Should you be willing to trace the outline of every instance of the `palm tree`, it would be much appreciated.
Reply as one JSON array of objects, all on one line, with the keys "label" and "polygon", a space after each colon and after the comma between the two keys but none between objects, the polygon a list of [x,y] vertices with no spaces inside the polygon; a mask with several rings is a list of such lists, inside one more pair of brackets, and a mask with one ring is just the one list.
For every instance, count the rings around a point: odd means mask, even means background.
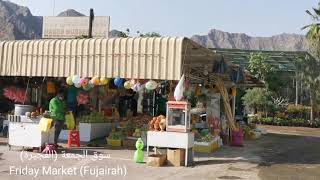
[{"label": "palm tree", "polygon": [[314,49],[314,48],[318,49],[316,51],[317,54],[316,54],[319,58],[320,52],[319,54],[320,50],[319,46],[320,38],[320,1],[317,8],[313,8],[313,13],[308,10],[306,10],[306,13],[313,19],[313,23],[310,24],[303,27],[302,29],[308,29],[308,31],[306,35],[307,39],[309,42],[311,46],[310,48]]},{"label": "palm tree", "polygon": [[304,60],[297,63],[300,70],[301,79],[303,80],[305,84],[309,86],[310,92],[310,107],[311,105],[310,119],[312,124],[314,121],[314,111],[317,106],[316,101],[316,94],[320,92],[318,89],[319,89],[320,81],[320,75],[319,71],[320,65],[320,1],[317,8],[313,8],[313,12],[307,10],[306,13],[311,16],[312,20],[313,18],[313,23],[305,26],[301,29],[308,29],[306,36],[309,46],[309,51],[313,56],[314,57],[307,56]]}]

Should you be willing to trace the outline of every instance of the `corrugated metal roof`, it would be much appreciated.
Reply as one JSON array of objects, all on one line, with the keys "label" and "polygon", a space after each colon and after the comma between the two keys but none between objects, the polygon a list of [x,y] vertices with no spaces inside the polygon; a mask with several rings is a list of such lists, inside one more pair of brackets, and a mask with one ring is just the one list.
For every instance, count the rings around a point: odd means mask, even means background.
[{"label": "corrugated metal roof", "polygon": [[[79,75],[83,77],[91,77],[96,75],[102,77],[112,78],[118,76],[125,78],[150,79],[156,79],[179,80],[182,74],[183,64],[189,43],[194,44],[191,40],[184,38],[113,38],[109,39],[85,39],[63,40],[37,40],[0,42],[0,76],[27,76],[66,77],[73,75]],[[195,47],[191,45],[189,48]]]}]

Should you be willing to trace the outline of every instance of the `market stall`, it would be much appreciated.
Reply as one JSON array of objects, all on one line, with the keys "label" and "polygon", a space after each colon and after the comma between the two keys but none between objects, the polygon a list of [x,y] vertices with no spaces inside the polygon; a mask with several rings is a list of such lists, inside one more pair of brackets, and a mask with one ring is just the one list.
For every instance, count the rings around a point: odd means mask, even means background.
[{"label": "market stall", "polygon": [[[23,78],[28,81],[25,87],[30,94],[29,99],[34,99],[36,107],[48,109],[48,102],[54,95],[57,89],[65,89],[67,107],[74,113],[76,123],[75,128],[80,131],[80,141],[86,142],[106,136],[106,144],[113,146],[127,146],[134,147],[137,139],[141,137],[147,146],[185,149],[185,166],[193,157],[193,149],[202,153],[202,146],[208,146],[210,150],[203,150],[208,153],[221,146],[221,135],[227,134],[227,127],[233,130],[237,130],[234,121],[234,113],[229,101],[229,89],[240,83],[245,83],[245,79],[242,78],[245,73],[220,56],[190,40],[186,38],[175,38],[122,38],[100,39],[48,40],[13,41],[0,42],[0,76]],[[30,84],[38,91],[28,91],[30,78],[38,80]],[[64,140],[68,139],[68,129],[59,136]],[[177,147],[178,143],[172,143],[172,138],[183,142]],[[180,98],[176,98],[176,93],[180,88]],[[174,106],[175,102],[182,103]],[[179,107],[176,111],[173,107]],[[223,106],[224,112],[220,111]]]}]

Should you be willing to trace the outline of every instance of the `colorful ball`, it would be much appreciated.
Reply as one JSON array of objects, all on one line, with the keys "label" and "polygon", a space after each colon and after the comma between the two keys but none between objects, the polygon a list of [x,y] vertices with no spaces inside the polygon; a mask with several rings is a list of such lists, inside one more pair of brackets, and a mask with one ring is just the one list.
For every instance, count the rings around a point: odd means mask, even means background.
[{"label": "colorful ball", "polygon": [[72,75],[72,80],[73,84],[78,84],[80,80],[80,77],[78,75],[74,75],[73,77]]},{"label": "colorful ball", "polygon": [[124,88],[127,89],[131,89],[132,88],[134,84],[133,85],[132,81],[126,81],[124,84]]},{"label": "colorful ball", "polygon": [[123,79],[119,77],[118,77],[114,79],[114,84],[118,87],[123,87],[123,85],[124,79]]},{"label": "colorful ball", "polygon": [[100,85],[100,78],[96,76],[95,76],[91,79],[93,84],[96,85]]},{"label": "colorful ball", "polygon": [[148,90],[152,90],[156,89],[158,85],[157,82],[156,82],[152,80],[151,80],[147,82],[146,85],[146,89]]},{"label": "colorful ball", "polygon": [[106,85],[110,82],[109,81],[107,78],[103,77],[101,77],[100,80],[100,84],[102,85]]},{"label": "colorful ball", "polygon": [[79,82],[82,86],[87,86],[88,82],[88,79],[86,78],[81,78]]},{"label": "colorful ball", "polygon": [[138,81],[138,83],[134,84],[132,88],[133,90],[133,91],[137,92],[140,91],[141,87],[141,85]]},{"label": "colorful ball", "polygon": [[66,83],[71,86],[72,84],[73,86],[72,77],[67,77],[66,79]]}]

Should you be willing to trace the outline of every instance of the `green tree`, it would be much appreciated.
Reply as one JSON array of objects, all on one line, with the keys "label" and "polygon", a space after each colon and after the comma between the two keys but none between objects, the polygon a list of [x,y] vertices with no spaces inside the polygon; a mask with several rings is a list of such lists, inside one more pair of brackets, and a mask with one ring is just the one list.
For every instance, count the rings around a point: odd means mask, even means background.
[{"label": "green tree", "polygon": [[[135,36],[142,37],[161,37],[161,34],[160,34],[156,32],[140,33],[142,32],[138,31],[136,33],[137,35]],[[127,28],[125,32],[121,31],[118,36],[124,38],[132,37],[131,34],[131,32],[129,28]]]},{"label": "green tree", "polygon": [[308,31],[306,35],[311,53],[317,57],[320,57],[320,43],[319,45],[320,39],[320,1],[317,8],[313,8],[313,12],[306,10],[306,13],[312,18],[313,22],[313,23],[310,24],[303,27],[302,30],[307,29]]},{"label": "green tree", "polygon": [[161,34],[160,34],[156,32],[149,32],[144,34],[139,32],[139,36],[142,37],[161,37]]},{"label": "green tree", "polygon": [[270,92],[263,88],[252,88],[254,89],[250,89],[246,90],[246,94],[242,97],[243,103],[247,109],[253,109],[255,113],[258,111],[262,111],[267,112],[267,110],[271,107],[273,103],[272,101],[271,92]]},{"label": "green tree", "polygon": [[272,71],[272,67],[267,61],[269,57],[265,54],[261,53],[252,53],[251,52],[249,61],[249,65],[248,67],[250,72],[258,78],[262,80],[266,80],[267,75]]},{"label": "green tree", "polygon": [[308,31],[306,37],[308,42],[309,50],[312,56],[307,55],[302,61],[301,59],[297,60],[297,66],[299,70],[299,75],[302,80],[308,87],[310,91],[310,107],[311,105],[310,119],[312,124],[314,121],[314,112],[317,107],[317,96],[320,92],[319,88],[320,82],[320,75],[319,71],[320,67],[320,1],[317,8],[313,8],[313,12],[307,10],[306,13],[311,16],[312,20],[313,18],[313,23],[305,26],[301,29],[307,29]]},{"label": "green tree", "polygon": [[256,77],[261,80],[265,81],[267,90],[274,92],[277,92],[278,89],[281,84],[281,80],[280,82],[279,76],[277,72],[271,65],[268,61],[269,57],[268,55],[261,53],[251,53],[250,56],[248,68],[251,73]]}]

